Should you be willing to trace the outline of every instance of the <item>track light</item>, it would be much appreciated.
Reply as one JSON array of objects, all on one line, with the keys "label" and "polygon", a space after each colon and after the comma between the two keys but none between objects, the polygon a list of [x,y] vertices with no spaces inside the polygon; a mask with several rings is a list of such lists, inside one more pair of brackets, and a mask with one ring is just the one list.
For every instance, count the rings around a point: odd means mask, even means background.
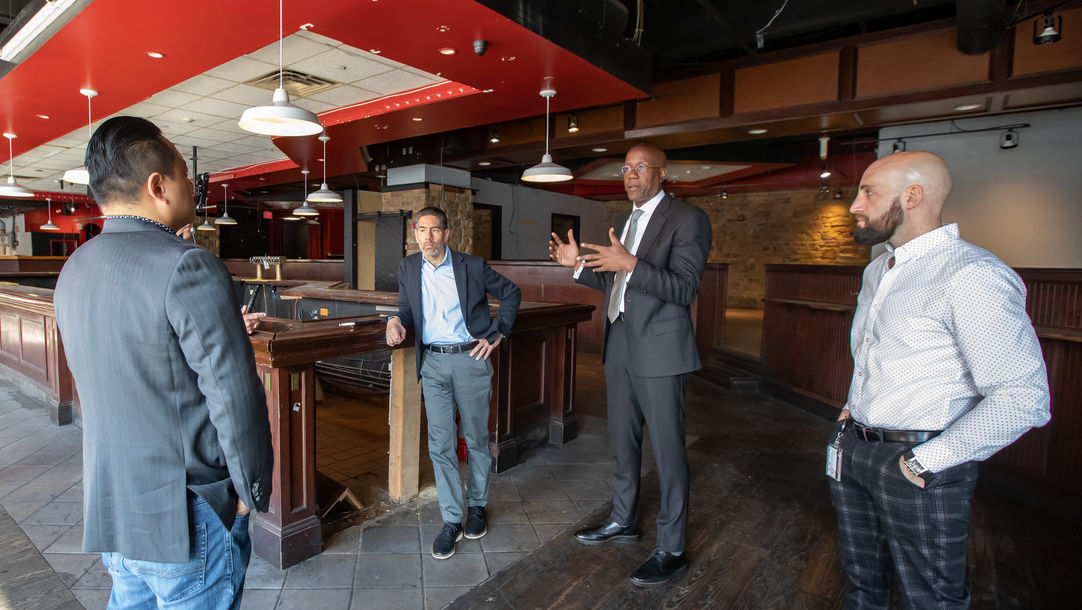
[{"label": "track light", "polygon": [[577,116],[573,113],[568,116],[568,127],[567,129],[568,133],[575,133],[579,132]]},{"label": "track light", "polygon": [[[1058,42],[1061,38],[1062,28],[1062,16],[1053,15],[1052,11],[1049,11],[1044,14],[1043,19],[1034,21],[1034,30],[1033,43],[1040,45]],[[1038,34],[1038,27],[1042,30]]]}]

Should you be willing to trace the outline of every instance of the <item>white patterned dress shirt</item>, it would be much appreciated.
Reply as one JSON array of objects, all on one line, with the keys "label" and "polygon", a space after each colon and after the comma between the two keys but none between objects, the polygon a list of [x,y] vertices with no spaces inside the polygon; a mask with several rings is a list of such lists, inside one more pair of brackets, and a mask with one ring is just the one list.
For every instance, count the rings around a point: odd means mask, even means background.
[{"label": "white patterned dress shirt", "polygon": [[854,373],[846,406],[855,420],[867,426],[899,430],[943,430],[940,435],[913,448],[914,455],[923,467],[935,472],[969,461],[985,459],[1014,441],[1031,427],[1044,425],[1050,419],[1047,374],[1039,342],[1025,308],[1025,286],[1017,274],[994,255],[959,238],[957,224],[947,224],[880,255],[866,267],[851,332]]},{"label": "white patterned dress shirt", "polygon": [[[639,244],[654,211],[665,196],[664,190],[661,190],[652,198],[637,208],[643,212],[639,218],[636,225],[636,234],[633,238],[630,247],[627,248],[630,254],[635,255]],[[619,307],[619,311],[624,312],[624,302],[623,294],[626,289],[627,284],[632,277],[633,271],[626,273],[623,286],[620,287]],[[619,238],[621,243],[625,241],[627,232],[630,227],[630,215],[625,222]],[[633,203],[632,213],[636,209]]]}]

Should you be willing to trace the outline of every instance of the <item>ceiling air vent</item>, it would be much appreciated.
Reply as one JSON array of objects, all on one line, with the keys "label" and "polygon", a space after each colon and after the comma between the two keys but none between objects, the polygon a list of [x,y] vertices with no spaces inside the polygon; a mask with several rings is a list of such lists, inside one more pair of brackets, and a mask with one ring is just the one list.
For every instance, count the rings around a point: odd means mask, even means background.
[{"label": "ceiling air vent", "polygon": [[[304,97],[342,85],[341,84],[301,72],[287,69],[282,71],[282,85],[292,97]],[[272,91],[279,87],[279,71],[274,71],[263,76],[250,80],[244,83]]]}]

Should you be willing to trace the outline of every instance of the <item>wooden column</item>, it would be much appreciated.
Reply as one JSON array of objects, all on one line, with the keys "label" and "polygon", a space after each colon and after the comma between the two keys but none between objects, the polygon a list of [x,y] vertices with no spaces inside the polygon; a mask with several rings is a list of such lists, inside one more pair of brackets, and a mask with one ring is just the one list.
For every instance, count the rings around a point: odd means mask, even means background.
[{"label": "wooden column", "polygon": [[419,446],[421,434],[421,387],[417,378],[415,348],[409,347],[392,351],[389,417],[390,438],[389,449],[389,474],[388,489],[391,499],[401,502],[418,494],[419,478]]},{"label": "wooden column", "polygon": [[257,367],[265,387],[275,458],[269,511],[255,514],[252,540],[255,553],[279,569],[285,569],[319,553],[322,547],[321,524],[318,517],[315,487],[315,427],[314,364],[292,367],[272,368],[265,366]]}]

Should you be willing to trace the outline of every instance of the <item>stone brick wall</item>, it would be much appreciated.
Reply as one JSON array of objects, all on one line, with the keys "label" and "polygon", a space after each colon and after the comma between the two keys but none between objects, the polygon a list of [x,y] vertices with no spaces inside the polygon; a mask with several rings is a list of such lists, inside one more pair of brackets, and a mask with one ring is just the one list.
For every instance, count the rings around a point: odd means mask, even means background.
[{"label": "stone brick wall", "polygon": [[[708,261],[729,263],[727,307],[762,309],[764,294],[765,265],[769,263],[835,264],[863,264],[869,261],[870,249],[853,241],[855,222],[848,210],[854,193],[850,190],[843,191],[841,200],[833,199],[832,194],[824,194],[815,189],[803,190],[733,194],[724,199],[717,195],[688,198],[688,202],[703,208],[710,218],[713,232],[713,246]],[[612,219],[628,207],[627,201],[607,203],[607,218]]]},{"label": "stone brick wall", "polygon": [[492,259],[493,210],[489,209],[479,208],[474,208],[473,218],[472,243],[472,249],[471,253],[479,255],[487,259]]},{"label": "stone brick wall", "polygon": [[[453,250],[466,253],[472,253],[473,226],[473,214],[472,191],[456,187],[433,184],[421,188],[410,190],[387,192],[381,194],[382,211],[387,212],[402,210],[408,210],[415,213],[424,207],[433,206],[443,209],[448,217],[448,226],[450,230],[448,244]],[[407,231],[407,255],[420,251],[412,231]]]}]

